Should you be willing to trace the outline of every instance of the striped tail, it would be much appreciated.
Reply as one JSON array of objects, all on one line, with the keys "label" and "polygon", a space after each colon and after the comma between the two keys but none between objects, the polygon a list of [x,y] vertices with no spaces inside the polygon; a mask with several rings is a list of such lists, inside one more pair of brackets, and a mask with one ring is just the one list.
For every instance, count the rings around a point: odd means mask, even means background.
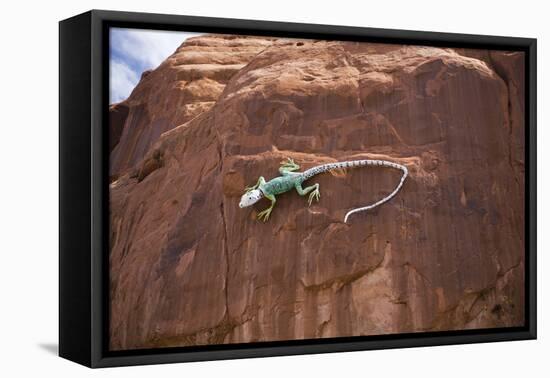
[{"label": "striped tail", "polygon": [[372,209],[388,201],[396,195],[401,188],[408,174],[408,170],[406,166],[388,161],[380,160],[357,160],[353,161],[350,161],[331,163],[320,165],[309,169],[303,172],[303,179],[304,181],[318,174],[332,170],[339,169],[351,168],[369,166],[379,166],[388,167],[401,170],[403,173],[399,183],[392,192],[382,199],[370,205],[353,209],[346,213],[344,220],[346,224],[348,218],[351,214]]}]

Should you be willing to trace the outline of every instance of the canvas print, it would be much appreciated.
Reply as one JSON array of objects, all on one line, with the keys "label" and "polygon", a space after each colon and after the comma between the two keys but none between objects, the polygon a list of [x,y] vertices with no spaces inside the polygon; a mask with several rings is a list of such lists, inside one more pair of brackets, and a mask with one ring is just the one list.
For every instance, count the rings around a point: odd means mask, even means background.
[{"label": "canvas print", "polygon": [[111,351],[333,338],[518,327],[525,325],[525,57],[523,52],[241,35],[110,28],[109,35],[109,209],[109,347]]}]

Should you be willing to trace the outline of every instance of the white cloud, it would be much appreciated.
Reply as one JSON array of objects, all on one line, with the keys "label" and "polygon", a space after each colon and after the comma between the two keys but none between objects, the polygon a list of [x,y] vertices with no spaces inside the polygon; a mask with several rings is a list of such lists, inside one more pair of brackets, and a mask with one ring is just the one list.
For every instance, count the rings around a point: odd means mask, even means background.
[{"label": "white cloud", "polygon": [[193,33],[183,32],[128,29],[113,28],[111,31],[111,43],[119,52],[124,54],[129,58],[136,61],[142,61],[147,68],[145,69],[155,68],[165,59],[170,55],[188,38],[193,36],[200,35],[199,33]]},{"label": "white cloud", "polygon": [[200,35],[200,33],[177,32],[171,31],[161,31],[134,29],[112,28],[110,32],[110,99],[111,103],[121,101],[127,98],[131,91],[138,82],[142,72],[146,70],[155,68],[178,48],[187,38]]},{"label": "white cloud", "polygon": [[139,79],[136,73],[127,65],[122,62],[111,60],[110,63],[110,103],[119,102],[127,98],[133,89],[137,84]]}]

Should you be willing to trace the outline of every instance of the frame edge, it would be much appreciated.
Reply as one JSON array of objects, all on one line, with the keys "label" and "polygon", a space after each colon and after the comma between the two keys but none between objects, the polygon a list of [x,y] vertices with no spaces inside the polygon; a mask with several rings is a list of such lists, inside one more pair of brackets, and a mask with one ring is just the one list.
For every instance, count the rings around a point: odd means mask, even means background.
[{"label": "frame edge", "polygon": [[[96,191],[91,193],[92,215],[91,275],[92,306],[91,311],[91,352],[90,367],[109,367],[126,365],[151,364],[275,356],[397,348],[417,347],[537,339],[536,316],[536,44],[537,40],[533,38],[499,37],[494,36],[410,31],[356,27],[218,18],[91,10],[91,47],[92,55],[87,64],[91,64],[92,82],[90,86],[92,113],[90,122],[92,126],[91,145],[91,162],[93,181],[90,186]],[[525,330],[483,334],[483,329],[477,335],[439,336],[418,336],[411,339],[363,341],[317,345],[271,346],[241,349],[229,348],[218,351],[192,352],[178,352],[167,350],[161,353],[129,356],[109,356],[104,354],[104,335],[102,331],[102,298],[101,273],[103,259],[101,249],[101,210],[104,204],[97,194],[101,193],[102,151],[102,108],[105,92],[101,82],[105,73],[102,64],[102,45],[104,38],[103,24],[110,21],[136,23],[147,23],[161,25],[217,25],[221,27],[269,31],[275,28],[280,32],[297,33],[300,29],[306,33],[347,36],[374,37],[398,40],[410,43],[421,40],[434,43],[444,42],[459,43],[463,41],[481,45],[486,44],[523,49],[529,56],[526,80],[529,84],[529,101],[528,108],[529,120],[525,126],[530,146],[528,166],[531,171],[529,179],[529,216],[525,218],[531,222],[528,232],[530,242],[525,251],[531,257],[526,267],[531,275],[525,285],[529,290],[529,323]],[[481,40],[474,43],[476,37]]]},{"label": "frame edge", "polygon": [[59,356],[83,365],[90,366],[90,347],[92,340],[90,317],[91,305],[90,281],[92,274],[90,267],[90,187],[89,156],[91,147],[89,130],[90,120],[90,88],[92,81],[90,66],[90,27],[91,13],[88,12],[59,22]]}]

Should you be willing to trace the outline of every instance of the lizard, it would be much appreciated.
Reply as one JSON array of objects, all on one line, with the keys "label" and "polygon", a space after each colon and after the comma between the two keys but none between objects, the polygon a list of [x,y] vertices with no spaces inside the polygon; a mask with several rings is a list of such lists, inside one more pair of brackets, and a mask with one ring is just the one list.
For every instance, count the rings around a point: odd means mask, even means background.
[{"label": "lizard", "polygon": [[388,201],[395,196],[402,186],[408,174],[408,170],[406,166],[393,162],[382,160],[370,160],[370,159],[346,161],[322,164],[311,168],[302,172],[297,172],[301,167],[290,158],[282,161],[279,170],[280,176],[274,178],[266,182],[265,178],[260,176],[256,184],[250,187],[245,188],[245,192],[240,199],[239,207],[243,208],[251,206],[263,198],[271,200],[271,206],[257,214],[258,219],[266,222],[269,218],[276,202],[276,196],[294,189],[302,196],[309,194],[308,201],[309,207],[314,199],[319,201],[320,197],[319,183],[303,188],[302,184],[307,180],[314,176],[331,170],[360,167],[369,166],[379,166],[392,168],[401,170],[403,174],[398,184],[392,192],[382,199],[370,205],[353,209],[347,212],[344,218],[345,224],[351,214],[372,209]]}]

